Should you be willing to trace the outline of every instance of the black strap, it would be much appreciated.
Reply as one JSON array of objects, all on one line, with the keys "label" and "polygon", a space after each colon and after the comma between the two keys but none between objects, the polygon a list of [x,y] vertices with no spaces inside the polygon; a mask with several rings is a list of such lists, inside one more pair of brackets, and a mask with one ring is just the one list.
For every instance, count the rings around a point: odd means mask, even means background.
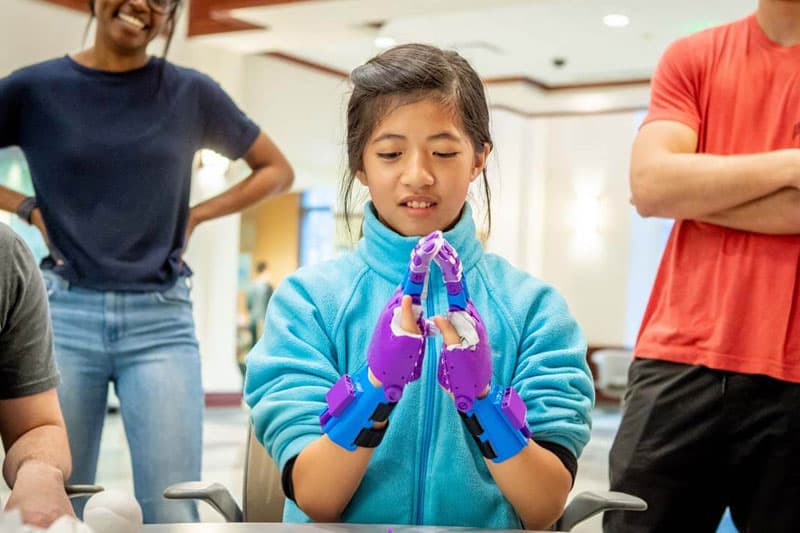
[{"label": "black strap", "polygon": [[283,469],[281,479],[283,492],[287,498],[296,503],[294,492],[292,474],[294,465],[298,456],[296,455],[289,459]]},{"label": "black strap", "polygon": [[370,419],[377,422],[382,422],[388,419],[390,414],[396,406],[398,402],[391,402],[389,403],[382,403],[378,405],[372,414]]},{"label": "black strap", "polygon": [[378,428],[363,428],[356,438],[354,442],[356,446],[366,448],[375,448],[380,444],[388,428],[389,424],[387,419],[385,426]]},{"label": "black strap", "polygon": [[[534,439],[537,444],[554,454],[562,463],[571,475],[573,484],[577,473],[578,464],[576,456],[563,446],[549,441],[541,441]],[[489,459],[495,458],[496,454],[491,445],[488,441],[484,442],[479,439],[479,436],[483,434],[484,430],[477,418],[473,415],[469,416],[459,411],[458,412],[466,427],[478,446],[483,456]]]}]

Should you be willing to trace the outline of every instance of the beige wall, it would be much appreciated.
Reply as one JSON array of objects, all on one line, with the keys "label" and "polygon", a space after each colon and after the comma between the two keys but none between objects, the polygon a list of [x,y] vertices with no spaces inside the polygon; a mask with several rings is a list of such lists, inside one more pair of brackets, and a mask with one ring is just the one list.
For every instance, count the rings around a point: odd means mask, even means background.
[{"label": "beige wall", "polygon": [[631,231],[631,209],[629,204],[628,171],[630,148],[635,132],[637,114],[633,112],[530,119],[496,109],[492,114],[492,132],[495,143],[494,161],[489,166],[489,175],[493,193],[493,229],[486,249],[501,255],[518,267],[529,272],[555,287],[564,297],[592,345],[620,345],[625,344]]},{"label": "beige wall", "polygon": [[241,253],[250,253],[253,261],[252,268],[260,261],[266,261],[269,265],[273,285],[277,287],[284,278],[298,268],[299,254],[300,208],[300,193],[291,193],[268,200],[242,213]]}]

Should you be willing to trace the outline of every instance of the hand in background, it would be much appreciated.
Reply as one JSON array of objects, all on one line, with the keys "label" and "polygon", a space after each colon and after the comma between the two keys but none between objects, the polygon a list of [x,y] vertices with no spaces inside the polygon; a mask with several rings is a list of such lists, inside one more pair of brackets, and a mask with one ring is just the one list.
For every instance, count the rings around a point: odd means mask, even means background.
[{"label": "hand in background", "polygon": [[64,262],[60,255],[54,251],[50,243],[48,232],[45,225],[40,208],[35,208],[31,213],[31,225],[34,225],[39,231],[49,251],[51,256],[57,265],[61,265]]}]

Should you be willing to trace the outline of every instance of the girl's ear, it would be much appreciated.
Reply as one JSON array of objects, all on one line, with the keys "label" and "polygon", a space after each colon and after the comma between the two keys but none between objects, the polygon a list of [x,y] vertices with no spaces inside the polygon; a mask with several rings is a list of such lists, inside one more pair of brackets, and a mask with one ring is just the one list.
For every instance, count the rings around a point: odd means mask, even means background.
[{"label": "girl's ear", "polygon": [[473,181],[484,171],[487,161],[489,155],[492,149],[492,145],[489,143],[484,143],[482,150],[476,150],[475,155],[474,166],[472,172],[472,176],[471,181]]},{"label": "girl's ear", "polygon": [[367,177],[364,171],[362,170],[358,170],[360,171],[356,171],[355,175],[358,180],[362,185],[367,186]]}]

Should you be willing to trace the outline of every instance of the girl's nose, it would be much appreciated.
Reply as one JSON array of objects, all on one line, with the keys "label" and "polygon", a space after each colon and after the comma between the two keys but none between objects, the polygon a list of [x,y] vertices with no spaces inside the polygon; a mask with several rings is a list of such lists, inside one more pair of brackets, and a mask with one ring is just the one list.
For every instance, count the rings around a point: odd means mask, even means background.
[{"label": "girl's nose", "polygon": [[410,159],[401,177],[400,181],[402,185],[415,188],[427,187],[433,185],[435,180],[434,177],[427,167],[424,157],[417,156]]}]

